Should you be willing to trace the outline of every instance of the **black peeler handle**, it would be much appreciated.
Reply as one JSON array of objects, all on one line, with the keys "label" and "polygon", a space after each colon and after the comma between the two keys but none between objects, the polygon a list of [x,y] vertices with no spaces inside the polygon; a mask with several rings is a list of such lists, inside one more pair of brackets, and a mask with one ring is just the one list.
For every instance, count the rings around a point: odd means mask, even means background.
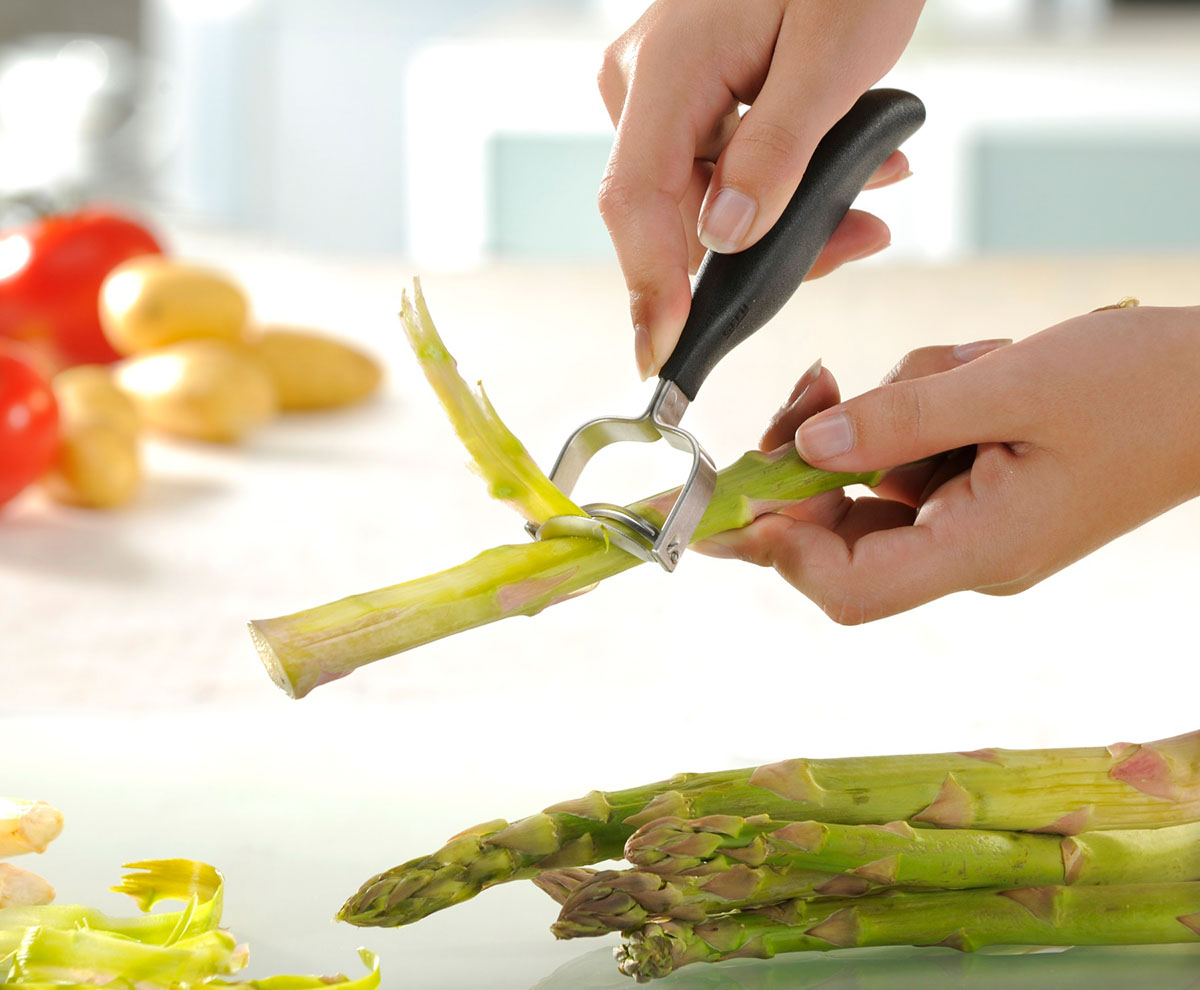
[{"label": "black peeler handle", "polygon": [[777,224],[754,246],[734,254],[708,253],[701,264],[694,287],[690,313],[677,346],[659,374],[662,380],[673,381],[688,398],[693,400],[705,378],[727,353],[770,320],[798,288],[865,183],[882,163],[925,122],[925,107],[916,96],[896,89],[877,89],[866,92],[820,141],[797,189]]}]

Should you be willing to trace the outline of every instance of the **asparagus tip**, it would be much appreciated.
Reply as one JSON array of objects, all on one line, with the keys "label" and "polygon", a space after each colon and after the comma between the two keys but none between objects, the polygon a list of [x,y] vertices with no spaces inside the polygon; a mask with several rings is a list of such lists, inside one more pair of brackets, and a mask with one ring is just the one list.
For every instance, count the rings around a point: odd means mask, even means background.
[{"label": "asparagus tip", "polygon": [[595,876],[596,871],[592,869],[567,867],[556,869],[545,870],[530,880],[533,884],[548,895],[561,906],[565,903],[575,889]]}]

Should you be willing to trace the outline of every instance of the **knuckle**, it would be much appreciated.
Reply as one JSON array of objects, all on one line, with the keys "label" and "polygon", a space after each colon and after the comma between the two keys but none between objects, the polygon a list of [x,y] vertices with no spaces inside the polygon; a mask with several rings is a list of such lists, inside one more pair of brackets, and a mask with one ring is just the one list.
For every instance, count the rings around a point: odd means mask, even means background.
[{"label": "knuckle", "polygon": [[621,92],[624,87],[624,56],[625,46],[622,39],[609,45],[603,52],[596,76],[597,85],[600,92],[606,98]]},{"label": "knuckle", "polygon": [[920,437],[927,413],[926,402],[922,391],[909,383],[900,381],[886,386],[882,390],[885,398],[884,415],[892,432],[905,434],[910,437]]},{"label": "knuckle", "polygon": [[737,129],[737,138],[743,156],[759,169],[782,170],[796,163],[801,142],[798,134],[786,124],[778,121],[771,121],[747,119]]},{"label": "knuckle", "polygon": [[636,212],[636,201],[635,184],[617,165],[611,165],[602,178],[597,195],[597,201],[601,215],[607,221],[617,220],[629,217]]},{"label": "knuckle", "polygon": [[819,604],[823,612],[838,625],[847,626],[861,625],[871,620],[873,611],[865,600],[859,596],[842,593],[833,595],[822,600]]}]

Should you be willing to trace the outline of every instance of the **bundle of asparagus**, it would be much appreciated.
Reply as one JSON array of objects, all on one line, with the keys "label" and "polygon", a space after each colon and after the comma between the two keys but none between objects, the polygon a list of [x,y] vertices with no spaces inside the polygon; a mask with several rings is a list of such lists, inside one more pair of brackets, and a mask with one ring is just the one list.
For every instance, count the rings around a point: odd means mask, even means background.
[{"label": "bundle of asparagus", "polygon": [[[437,851],[372,877],[342,908],[340,918],[359,926],[406,925],[511,879],[532,879],[562,906],[553,930],[559,938],[626,932],[618,957],[621,971],[645,981],[693,962],[871,945],[942,945],[965,949],[998,943],[1048,945],[1200,942],[1200,731],[1151,743],[1054,750],[987,750],[929,755],[786,761],[735,771],[683,775],[629,790],[591,793],[511,823],[501,818],[464,831]],[[622,871],[584,868],[623,855],[633,867]]]}]

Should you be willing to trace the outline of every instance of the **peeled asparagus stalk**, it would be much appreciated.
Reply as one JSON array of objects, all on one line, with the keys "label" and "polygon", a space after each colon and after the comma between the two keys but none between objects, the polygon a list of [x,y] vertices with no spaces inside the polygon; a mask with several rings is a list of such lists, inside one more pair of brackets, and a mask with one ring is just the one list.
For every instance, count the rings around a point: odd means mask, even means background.
[{"label": "peeled asparagus stalk", "polygon": [[43,801],[9,798],[0,798],[0,857],[10,856],[32,852],[43,852],[62,830],[63,817],[60,811]]},{"label": "peeled asparagus stalk", "polygon": [[[601,581],[643,562],[613,545],[591,538],[563,537],[542,541],[494,547],[457,566],[438,573],[285,616],[252,622],[249,627],[259,655],[275,683],[296,699],[320,685],[344,676],[364,665],[450,635],[512,616],[529,616],[582,593]],[[832,474],[809,467],[792,449],[777,458],[751,451],[718,474],[717,489],[693,538],[697,540],[747,525],[758,516],[821,493],[855,483],[874,484],[881,474]],[[678,493],[677,488],[628,507],[659,526]]]},{"label": "peeled asparagus stalk", "polygon": [[54,889],[48,882],[38,875],[7,863],[0,863],[0,909],[18,906],[32,906],[49,904],[54,898]]},{"label": "peeled asparagus stalk", "polygon": [[545,869],[580,866],[620,857],[625,843],[638,827],[667,815],[689,819],[714,815],[766,815],[784,820],[881,825],[900,820],[936,827],[997,829],[1070,835],[1089,830],[1151,828],[1200,821],[1200,735],[1200,731],[1146,744],[1119,743],[1108,747],[1037,750],[988,749],[966,753],[787,761],[747,769],[681,776],[624,791],[593,792],[513,823],[500,819],[466,830],[435,853],[399,865],[368,880],[340,911],[341,919],[363,926],[401,926],[469,898],[498,883],[532,877]]},{"label": "peeled asparagus stalk", "polygon": [[876,884],[918,886],[938,889],[1066,884],[1128,883],[1200,880],[1200,821],[1161,828],[1085,832],[1075,836],[964,829],[915,829],[903,821],[882,825],[844,825],[814,821],[784,823],[761,815],[748,818],[717,815],[690,821],[667,817],[643,826],[626,843],[625,856],[638,869],[667,875],[767,867],[779,870],[833,871]]},{"label": "peeled asparagus stalk", "polygon": [[620,971],[642,983],[668,974],[687,964],[738,958],[769,958],[781,953],[885,945],[937,945],[969,950],[991,945],[1080,945],[1200,942],[1200,881],[1133,885],[1047,886],[1014,889],[895,893],[854,899],[798,900],[761,910],[732,913],[697,924],[678,921],[651,922],[632,934],[615,953]]},{"label": "peeled asparagus stalk", "polygon": [[[460,565],[432,575],[283,616],[250,622],[251,638],[271,678],[289,695],[298,699],[321,684],[345,676],[361,666],[444,637],[511,616],[530,615],[587,591],[598,582],[642,563],[639,559],[598,538],[567,537],[493,548]],[[511,505],[529,521],[541,523],[551,516],[582,513],[540,470],[517,438],[508,430],[481,389],[473,389],[458,374],[455,361],[438,335],[417,281],[412,302],[404,296],[402,317],[413,351],[491,495]],[[856,483],[876,484],[883,473],[831,474],[805,465],[792,450],[778,458],[750,452],[720,473],[717,490],[695,534],[695,540],[749,524],[757,516],[823,492]],[[678,494],[677,488],[627,507],[660,526]]]}]

